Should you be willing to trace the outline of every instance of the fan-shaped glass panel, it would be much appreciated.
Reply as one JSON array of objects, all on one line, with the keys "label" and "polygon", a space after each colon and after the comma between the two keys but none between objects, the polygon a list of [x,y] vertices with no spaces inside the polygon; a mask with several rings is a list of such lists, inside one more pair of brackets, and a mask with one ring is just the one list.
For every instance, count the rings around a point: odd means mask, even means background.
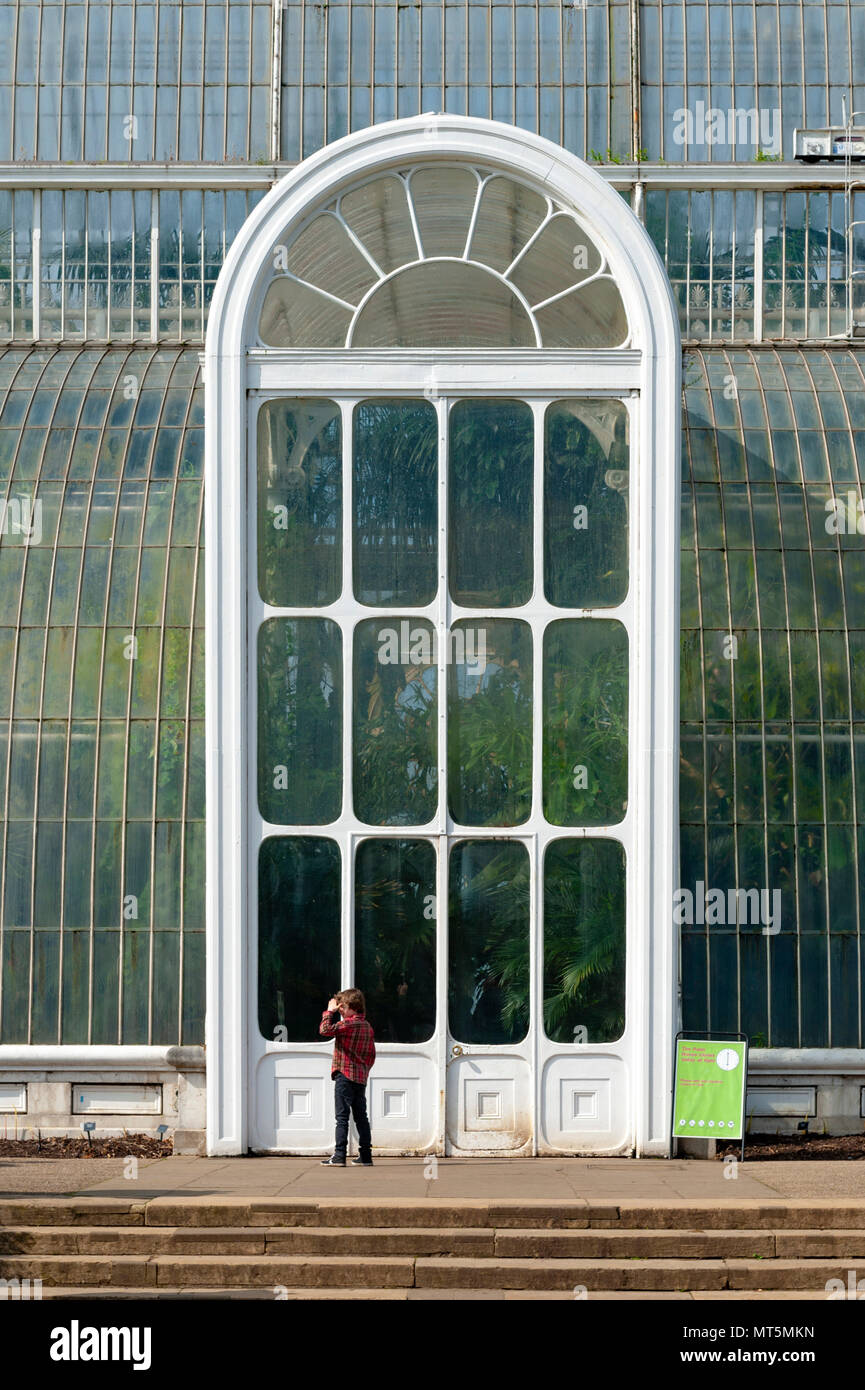
[{"label": "fan-shaped glass panel", "polygon": [[411,175],[410,190],[416,214],[423,250],[426,257],[463,255],[479,188],[479,180],[473,170],[431,165],[417,170]]},{"label": "fan-shaped glass panel", "polygon": [[350,344],[357,347],[415,346],[428,347],[534,346],[536,341],[530,316],[506,283],[476,266],[456,261],[423,262],[387,281],[361,310]]},{"label": "fan-shaped glass panel", "polygon": [[576,284],[601,270],[602,258],[596,247],[576,221],[566,214],[557,214],[552,217],[537,235],[514,268],[511,278],[532,306],[536,306],[570,285]]},{"label": "fan-shaped glass panel", "polygon": [[470,249],[471,256],[504,273],[523,249],[542,223],[548,212],[548,201],[541,195],[503,176],[497,176],[486,180],[482,193]]},{"label": "fan-shaped glass panel", "polygon": [[405,181],[394,176],[388,176],[367,183],[343,196],[340,202],[340,213],[385,275],[418,257],[417,242],[412,228]]},{"label": "fan-shaped glass panel", "polygon": [[286,268],[293,275],[337,297],[356,305],[376,281],[377,277],[371,265],[352,241],[343,223],[331,213],[326,213],[314,219],[292,244],[286,255]]},{"label": "fan-shaped glass panel", "polygon": [[427,160],[413,167],[373,178],[348,190],[277,248],[274,280],[266,290],[260,325],[261,342],[274,347],[594,348],[623,346],[629,339],[625,309],[603,253],[571,212],[513,179],[477,167]]},{"label": "fan-shaped glass panel", "polygon": [[262,310],[260,324],[260,338],[267,346],[282,347],[340,347],[344,345],[352,315],[351,311],[313,288],[291,279],[284,277],[274,281],[268,289]]},{"label": "fan-shaped glass panel", "polygon": [[584,290],[578,288],[537,312],[535,316],[545,347],[581,347],[592,348],[623,346],[628,336],[627,320],[619,291],[611,279],[604,277],[594,281]]}]

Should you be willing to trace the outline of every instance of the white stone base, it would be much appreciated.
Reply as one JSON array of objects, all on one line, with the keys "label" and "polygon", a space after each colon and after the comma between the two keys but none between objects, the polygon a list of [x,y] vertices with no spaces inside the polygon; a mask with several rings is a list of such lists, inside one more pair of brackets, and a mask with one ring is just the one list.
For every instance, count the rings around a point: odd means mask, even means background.
[{"label": "white stone base", "polygon": [[[205,1090],[204,1049],[199,1047],[151,1048],[94,1047],[46,1048],[4,1047],[0,1049],[0,1137],[35,1139],[38,1131],[43,1137],[82,1136],[82,1122],[94,1122],[93,1138],[122,1136],[123,1132],[156,1136],[158,1126],[167,1125],[166,1137],[175,1139],[175,1152],[202,1152],[205,1127]],[[112,1113],[91,1108],[81,1114],[75,1099],[77,1088],[99,1085],[130,1086],[130,1104]],[[148,1104],[139,1106],[140,1087],[152,1088]],[[23,1091],[24,1108],[17,1107]]]}]

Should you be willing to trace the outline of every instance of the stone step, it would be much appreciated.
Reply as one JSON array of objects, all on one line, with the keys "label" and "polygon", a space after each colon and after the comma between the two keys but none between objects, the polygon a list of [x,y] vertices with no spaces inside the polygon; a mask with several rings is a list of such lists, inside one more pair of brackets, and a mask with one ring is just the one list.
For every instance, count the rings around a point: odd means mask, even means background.
[{"label": "stone step", "polygon": [[865,1231],[855,1231],[711,1230],[707,1231],[665,1230],[587,1230],[562,1232],[548,1230],[510,1229],[495,1231],[495,1255],[508,1258],[570,1258],[604,1260],[634,1258],[726,1259],[827,1258],[865,1259]]},{"label": "stone step", "polygon": [[87,1227],[65,1226],[11,1227],[0,1227],[0,1256],[49,1255],[140,1255],[150,1258],[163,1254],[196,1255],[367,1255],[578,1258],[602,1260],[632,1258],[865,1258],[865,1230],[851,1231],[716,1230],[708,1231],[615,1229],[558,1231],[549,1229],[440,1228],[268,1227]]},{"label": "stone step", "polygon": [[[525,1290],[433,1289],[399,1288],[349,1290],[314,1288],[288,1289],[284,1295],[285,1301],[509,1301],[517,1300],[574,1301],[571,1292]],[[193,1289],[177,1288],[125,1288],[100,1289],[89,1286],[79,1288],[58,1286],[43,1289],[43,1300],[57,1301],[70,1300],[191,1300],[233,1300],[274,1301],[271,1290],[221,1287]],[[625,1292],[606,1291],[597,1295],[598,1299],[609,1300],[689,1301],[692,1295],[679,1293]]]},{"label": "stone step", "polygon": [[341,1255],[255,1256],[223,1255],[160,1255],[150,1259],[145,1255],[27,1255],[0,1258],[0,1277],[19,1280],[40,1278],[44,1286],[62,1286],[67,1284],[141,1287],[166,1285],[268,1287],[273,1291],[283,1286],[346,1288],[414,1286],[414,1257],[363,1256]]},{"label": "stone step", "polygon": [[415,1286],[420,1287],[448,1287],[457,1284],[468,1287],[585,1290],[588,1298],[603,1290],[705,1291],[798,1289],[818,1291],[824,1299],[829,1279],[847,1280],[849,1268],[860,1278],[860,1270],[831,1260],[759,1259],[643,1259],[595,1261],[541,1258],[501,1260],[444,1260],[432,1257],[415,1260]]},{"label": "stone step", "polygon": [[150,1258],[163,1254],[214,1254],[257,1255],[294,1254],[413,1255],[455,1254],[482,1256],[495,1254],[496,1233],[493,1229],[423,1228],[357,1230],[353,1228],[325,1227],[277,1228],[161,1227],[130,1228],[70,1227],[0,1227],[0,1265],[6,1255],[93,1255],[138,1254]]},{"label": "stone step", "polygon": [[[448,1289],[420,1288],[348,1289],[288,1288],[280,1297],[288,1301],[575,1301],[573,1291],[463,1288],[456,1287]],[[50,1301],[147,1300],[230,1300],[273,1301],[271,1289],[234,1287],[147,1287],[43,1286],[41,1299]],[[826,1291],[796,1289],[663,1291],[610,1289],[594,1291],[588,1296],[593,1301],[826,1301]]]},{"label": "stone step", "polygon": [[318,1288],[339,1291],[377,1288],[543,1290],[570,1293],[584,1289],[590,1297],[603,1290],[672,1292],[797,1289],[826,1293],[828,1281],[865,1278],[865,1263],[827,1259],[669,1258],[591,1259],[415,1256],[295,1255],[158,1255],[150,1259],[143,1255],[39,1255],[4,1256],[0,1262],[0,1274],[5,1279],[41,1279],[44,1286],[168,1288],[268,1288],[276,1298],[280,1290]]},{"label": "stone step", "polygon": [[198,1196],[141,1196],[127,1198],[0,1198],[0,1226],[212,1228],[331,1227],[342,1229],[419,1228],[508,1229],[678,1231],[865,1231],[865,1199],[685,1199],[494,1200],[442,1198],[263,1198]]}]

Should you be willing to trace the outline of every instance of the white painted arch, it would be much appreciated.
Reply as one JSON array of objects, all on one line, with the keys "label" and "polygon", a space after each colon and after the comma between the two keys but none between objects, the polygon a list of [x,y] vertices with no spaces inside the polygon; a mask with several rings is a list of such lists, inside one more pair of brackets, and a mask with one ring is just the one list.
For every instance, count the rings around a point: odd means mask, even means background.
[{"label": "white painted arch", "polygon": [[[541,137],[501,123],[453,115],[427,115],[378,125],[343,138],[302,162],[264,197],[238,234],[222,269],[211,306],[205,350],[207,918],[207,1150],[211,1155],[244,1153],[248,1146],[246,957],[247,907],[245,806],[247,785],[246,584],[247,571],[246,392],[275,361],[302,379],[352,364],[362,380],[364,362],[419,358],[448,364],[449,350],[385,349],[359,354],[352,350],[256,349],[258,314],[276,243],[359,179],[426,160],[468,160],[524,181],[573,211],[603,252],[622,295],[632,331],[628,350],[542,350],[582,382],[621,381],[626,371],[641,400],[640,425],[631,463],[641,478],[638,529],[645,552],[631,582],[638,642],[630,777],[644,808],[633,837],[633,899],[641,904],[642,929],[628,944],[628,990],[634,1024],[631,1147],[637,1154],[668,1154],[673,1039],[678,1018],[676,941],[670,913],[678,859],[677,775],[679,598],[678,561],[681,353],[677,313],[666,273],[651,240],[620,195],[583,161]],[[454,351],[454,362],[505,366],[514,353],[530,360],[531,349]]]}]

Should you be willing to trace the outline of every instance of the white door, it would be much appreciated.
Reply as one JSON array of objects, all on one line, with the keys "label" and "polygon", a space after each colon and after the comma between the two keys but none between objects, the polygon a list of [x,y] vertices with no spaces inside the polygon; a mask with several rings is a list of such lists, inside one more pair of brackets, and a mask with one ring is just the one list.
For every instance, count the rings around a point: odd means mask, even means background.
[{"label": "white door", "polygon": [[365,991],[379,1052],[367,1095],[377,1152],[526,1153],[626,1144],[625,985],[629,768],[628,447],[632,402],[612,396],[550,396],[529,388],[519,395],[261,396],[250,404],[250,494],[258,498],[250,536],[250,818],[249,1050],[253,1149],[323,1153],[333,1144],[331,1043],[316,1036],[329,995],[350,984]]}]

